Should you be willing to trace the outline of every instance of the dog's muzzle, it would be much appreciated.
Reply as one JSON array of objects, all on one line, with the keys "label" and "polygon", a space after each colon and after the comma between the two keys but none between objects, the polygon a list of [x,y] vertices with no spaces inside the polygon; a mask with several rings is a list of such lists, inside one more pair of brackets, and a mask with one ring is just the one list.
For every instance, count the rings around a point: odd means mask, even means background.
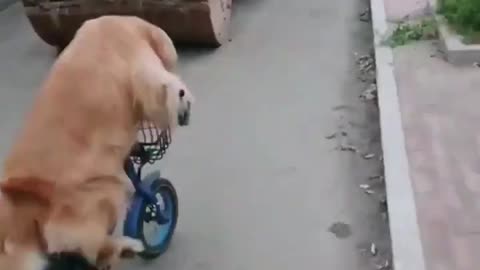
[{"label": "dog's muzzle", "polygon": [[189,102],[187,102],[186,107],[179,111],[178,114],[178,122],[179,126],[185,126],[189,125],[190,120],[191,108],[191,103]]}]

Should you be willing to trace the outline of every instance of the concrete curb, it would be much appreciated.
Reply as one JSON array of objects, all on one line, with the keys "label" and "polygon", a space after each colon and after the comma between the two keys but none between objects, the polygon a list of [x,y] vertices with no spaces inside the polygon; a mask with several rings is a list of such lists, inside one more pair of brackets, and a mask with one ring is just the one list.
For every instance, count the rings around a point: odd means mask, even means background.
[{"label": "concrete curb", "polygon": [[447,61],[455,65],[471,65],[480,62],[480,45],[476,44],[464,44],[462,41],[462,36],[458,34],[451,31],[445,20],[442,16],[437,15],[435,18],[437,22],[440,38],[441,44],[446,55]]},{"label": "concrete curb", "polygon": [[437,7],[437,0],[428,0],[430,12],[435,16],[435,20],[437,21],[440,38],[439,37],[442,48],[445,52],[447,61],[455,65],[471,65],[480,62],[480,45],[476,44],[467,45],[462,42],[462,37],[459,35],[450,31],[450,30],[444,18],[436,13]]},{"label": "concrete curb", "polygon": [[398,94],[393,68],[393,52],[391,48],[381,44],[388,32],[388,28],[384,0],[371,0],[372,25],[374,34],[374,43],[377,73],[378,100],[380,112],[380,120],[386,187],[392,245],[394,270],[425,270],[425,260],[421,241],[414,195],[409,169]]}]

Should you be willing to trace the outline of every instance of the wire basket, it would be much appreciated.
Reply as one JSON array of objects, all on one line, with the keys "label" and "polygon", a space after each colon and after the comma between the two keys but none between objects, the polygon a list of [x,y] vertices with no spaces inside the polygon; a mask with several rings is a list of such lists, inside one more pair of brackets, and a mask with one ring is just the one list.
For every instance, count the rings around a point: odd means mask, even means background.
[{"label": "wire basket", "polygon": [[162,159],[171,142],[171,134],[170,129],[161,130],[156,127],[153,123],[144,121],[138,131],[137,136],[137,142],[132,151],[130,157],[134,163],[139,164],[144,164],[148,163],[152,164],[156,161]]}]

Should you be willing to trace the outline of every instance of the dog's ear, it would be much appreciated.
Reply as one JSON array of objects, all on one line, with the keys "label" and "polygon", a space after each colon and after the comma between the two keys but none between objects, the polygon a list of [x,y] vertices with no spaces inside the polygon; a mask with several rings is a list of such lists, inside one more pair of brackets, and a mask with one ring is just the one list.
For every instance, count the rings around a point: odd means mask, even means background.
[{"label": "dog's ear", "polygon": [[171,121],[171,113],[168,107],[168,92],[166,84],[161,84],[158,89],[151,91],[147,91],[150,93],[145,93],[147,96],[142,103],[142,109],[143,119],[153,122],[157,127],[162,129],[166,128],[170,125]]},{"label": "dog's ear", "polygon": [[160,129],[168,126],[170,116],[168,112],[167,103],[168,94],[166,85],[167,81],[165,73],[168,73],[161,64],[158,59],[148,59],[137,64],[132,75],[132,93],[134,109],[137,115],[137,121],[146,120],[154,122]]},{"label": "dog's ear", "polygon": [[174,45],[170,37],[166,33],[165,31],[158,27],[154,25],[150,24],[149,26],[150,30],[150,44],[157,55],[161,60],[166,70],[171,72],[175,70],[178,59],[178,56]]}]

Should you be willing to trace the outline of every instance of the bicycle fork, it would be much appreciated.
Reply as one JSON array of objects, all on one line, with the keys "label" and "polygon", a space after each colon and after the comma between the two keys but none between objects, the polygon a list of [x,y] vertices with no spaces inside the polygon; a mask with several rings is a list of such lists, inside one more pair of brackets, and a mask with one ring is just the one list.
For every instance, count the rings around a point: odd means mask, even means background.
[{"label": "bicycle fork", "polygon": [[161,225],[165,224],[170,221],[164,214],[162,210],[162,205],[155,195],[148,189],[142,184],[141,172],[142,172],[143,165],[140,165],[136,171],[132,162],[128,158],[124,165],[124,169],[127,175],[130,179],[135,189],[140,195],[142,197],[147,201],[150,206],[153,206],[153,214],[151,211],[151,218],[157,221]]}]

